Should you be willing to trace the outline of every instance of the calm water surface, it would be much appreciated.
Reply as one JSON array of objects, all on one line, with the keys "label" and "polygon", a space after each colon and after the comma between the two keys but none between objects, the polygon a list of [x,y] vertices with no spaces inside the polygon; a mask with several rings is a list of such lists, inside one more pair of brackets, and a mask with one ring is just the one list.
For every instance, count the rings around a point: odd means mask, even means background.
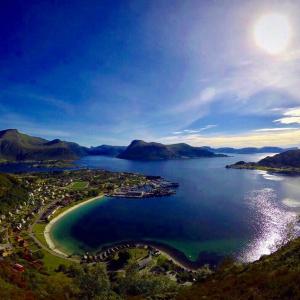
[{"label": "calm water surface", "polygon": [[150,175],[160,175],[169,180],[180,183],[177,194],[170,197],[138,199],[127,199],[105,198],[91,203],[71,212],[57,222],[52,231],[52,236],[58,248],[71,253],[80,253],[97,250],[106,245],[121,241],[137,240],[154,241],[162,244],[181,253],[190,261],[208,261],[229,255],[233,255],[244,261],[252,261],[275,250],[277,246],[290,236],[296,225],[297,215],[300,211],[300,177],[275,176],[258,171],[225,169],[225,164],[230,164],[239,160],[256,161],[265,156],[261,155],[238,155],[234,157],[218,158],[206,158],[187,160],[177,160],[157,162],[136,162],[104,157],[86,157],[78,161],[78,165],[115,171],[137,172]]}]

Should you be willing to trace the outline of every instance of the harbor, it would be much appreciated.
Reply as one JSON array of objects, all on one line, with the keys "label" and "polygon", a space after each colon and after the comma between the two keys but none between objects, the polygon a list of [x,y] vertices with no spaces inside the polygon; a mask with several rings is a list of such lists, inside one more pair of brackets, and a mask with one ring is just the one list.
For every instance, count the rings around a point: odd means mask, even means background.
[{"label": "harbor", "polygon": [[176,193],[175,189],[179,187],[178,183],[168,181],[159,176],[146,176],[147,180],[146,183],[136,185],[132,186],[123,186],[120,188],[116,189],[110,193],[105,196],[111,197],[126,198],[138,198],[157,197],[161,197],[168,196],[172,195]]}]

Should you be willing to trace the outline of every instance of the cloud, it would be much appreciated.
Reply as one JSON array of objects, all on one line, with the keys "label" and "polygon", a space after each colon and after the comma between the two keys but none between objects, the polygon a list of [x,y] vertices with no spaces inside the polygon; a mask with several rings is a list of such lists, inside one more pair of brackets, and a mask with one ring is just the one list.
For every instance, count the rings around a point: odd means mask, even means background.
[{"label": "cloud", "polygon": [[260,132],[254,132],[235,135],[215,135],[207,136],[196,134],[185,135],[175,136],[169,136],[161,138],[157,141],[164,143],[175,143],[184,142],[196,146],[202,146],[206,145],[216,147],[247,147],[252,146],[256,147],[269,146],[280,146],[284,147],[291,146],[300,146],[300,130],[293,129],[291,130],[278,131]]},{"label": "cloud", "polygon": [[175,135],[190,134],[197,133],[217,127],[217,125],[211,124],[212,125],[207,125],[201,128],[197,129],[184,129],[186,130],[172,132],[173,135]]},{"label": "cloud", "polygon": [[256,132],[266,132],[279,131],[294,130],[299,130],[299,128],[297,127],[287,127],[283,128],[265,128],[253,130]]},{"label": "cloud", "polygon": [[278,122],[284,124],[300,124],[300,115],[299,117],[293,116],[289,117],[287,117],[278,119],[273,122]]},{"label": "cloud", "polygon": [[42,103],[47,105],[50,106],[57,108],[65,113],[70,114],[74,114],[75,112],[75,106],[72,104],[68,102],[57,97],[52,96],[48,94],[37,93],[36,91],[32,91],[32,88],[27,86],[18,86],[11,88],[0,92],[3,97],[8,96],[19,97],[20,99],[36,101],[40,104]]},{"label": "cloud", "polygon": [[298,106],[297,108],[293,108],[288,110],[282,114],[285,116],[281,118],[274,121],[275,122],[285,124],[300,124],[300,109]]}]

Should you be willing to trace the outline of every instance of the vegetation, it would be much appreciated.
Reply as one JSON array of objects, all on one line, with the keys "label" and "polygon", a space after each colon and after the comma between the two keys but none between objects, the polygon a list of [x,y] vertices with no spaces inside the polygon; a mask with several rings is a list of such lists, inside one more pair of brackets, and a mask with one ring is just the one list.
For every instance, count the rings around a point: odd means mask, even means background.
[{"label": "vegetation", "polygon": [[70,186],[69,188],[72,190],[80,190],[84,189],[88,186],[89,182],[85,181],[75,181],[77,182],[73,182]]},{"label": "vegetation", "polygon": [[19,204],[28,199],[28,192],[26,188],[14,177],[9,175],[0,174],[0,214],[4,214],[10,210],[16,208]]},{"label": "vegetation", "polygon": [[30,136],[19,132],[15,129],[9,129],[0,131],[0,158],[8,160],[56,160],[54,159],[69,160],[79,158],[80,156],[87,155],[88,151],[86,147],[82,147],[75,143],[67,142],[57,139],[50,141],[41,138],[35,137]]},{"label": "vegetation", "polygon": [[256,163],[252,162],[247,163],[243,161],[240,161],[232,165],[226,166],[227,168],[244,169],[255,169],[267,171],[275,173],[296,174],[300,174],[300,150],[296,149],[297,150],[289,150],[278,154],[271,157],[269,156],[263,159]]},{"label": "vegetation", "polygon": [[233,300],[238,299],[266,299],[270,300],[275,299],[281,300],[300,299],[300,287],[299,283],[300,273],[300,238],[290,242],[279,250],[269,256],[262,257],[259,261],[249,264],[239,264],[232,262],[224,263],[213,275],[199,283],[184,291],[176,298],[179,300],[209,299],[229,299]]}]

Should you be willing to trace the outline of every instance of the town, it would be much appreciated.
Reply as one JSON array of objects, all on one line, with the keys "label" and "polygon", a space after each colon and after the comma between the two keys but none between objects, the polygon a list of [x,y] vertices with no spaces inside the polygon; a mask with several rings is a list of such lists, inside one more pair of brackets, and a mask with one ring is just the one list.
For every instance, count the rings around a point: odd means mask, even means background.
[{"label": "town", "polygon": [[192,282],[195,276],[194,272],[175,263],[170,258],[165,256],[156,248],[144,243],[137,243],[131,242],[114,245],[101,249],[96,253],[87,253],[81,256],[75,256],[65,257],[49,248],[44,235],[47,224],[54,218],[67,209],[85,200],[102,195],[124,198],[141,198],[155,196],[167,196],[175,193],[178,184],[170,182],[159,176],[147,176],[138,174],[122,172],[111,172],[104,170],[79,169],[75,170],[34,173],[11,175],[25,191],[23,201],[16,202],[14,206],[6,207],[1,207],[0,213],[0,257],[12,259],[12,268],[17,272],[23,272],[26,266],[42,269],[46,267],[51,268],[57,268],[61,265],[68,265],[75,262],[84,264],[99,263],[105,263],[109,271],[113,273],[117,269],[124,266],[128,261],[136,263],[138,270],[155,274],[164,274],[181,283]]}]

